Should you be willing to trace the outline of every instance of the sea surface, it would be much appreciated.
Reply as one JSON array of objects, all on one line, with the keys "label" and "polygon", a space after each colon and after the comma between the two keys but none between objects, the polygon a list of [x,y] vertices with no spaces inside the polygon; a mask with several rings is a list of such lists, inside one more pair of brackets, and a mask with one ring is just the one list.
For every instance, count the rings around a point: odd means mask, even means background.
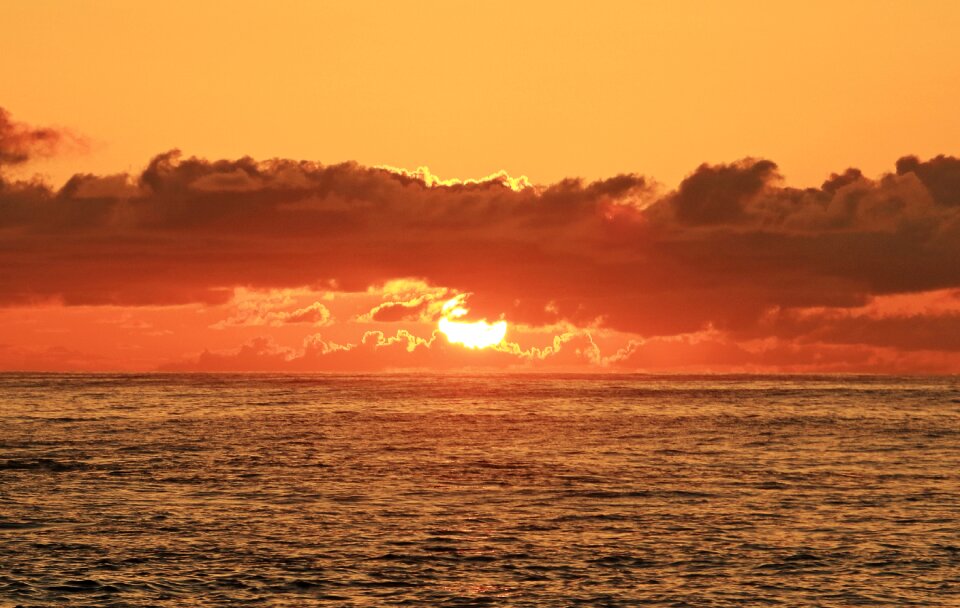
[{"label": "sea surface", "polygon": [[0,374],[0,606],[738,606],[960,606],[960,378],[711,376],[403,375],[65,375]]}]

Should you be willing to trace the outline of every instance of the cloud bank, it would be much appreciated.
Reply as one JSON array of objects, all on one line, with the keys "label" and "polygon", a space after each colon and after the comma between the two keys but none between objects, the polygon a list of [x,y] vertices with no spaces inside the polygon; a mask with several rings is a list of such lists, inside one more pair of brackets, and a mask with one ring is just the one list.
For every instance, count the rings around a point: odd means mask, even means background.
[{"label": "cloud bank", "polygon": [[[774,162],[758,158],[697,167],[674,191],[638,173],[591,182],[573,178],[542,186],[500,174],[479,181],[442,181],[427,172],[277,159],[203,160],[172,151],[156,156],[140,175],[76,175],[58,190],[35,182],[0,181],[0,306],[65,305],[169,306],[189,303],[220,304],[229,300],[237,286],[252,290],[310,287],[358,292],[398,277],[417,277],[427,284],[474,294],[470,306],[478,315],[533,326],[563,323],[622,332],[647,342],[712,331],[733,349],[723,356],[749,358],[743,344],[773,339],[800,348],[814,343],[893,352],[957,353],[960,343],[960,158],[900,158],[891,172],[873,179],[852,168],[831,175],[819,188],[797,189],[784,184]],[[57,132],[19,126],[0,111],[0,163],[15,164],[49,151]],[[939,293],[948,306],[880,314],[867,308],[878,299]],[[368,313],[367,319],[394,323],[422,316],[430,297],[401,302],[386,301]],[[319,303],[289,316],[250,316],[236,323],[329,323],[329,311]],[[616,361],[642,360],[637,346]]]}]

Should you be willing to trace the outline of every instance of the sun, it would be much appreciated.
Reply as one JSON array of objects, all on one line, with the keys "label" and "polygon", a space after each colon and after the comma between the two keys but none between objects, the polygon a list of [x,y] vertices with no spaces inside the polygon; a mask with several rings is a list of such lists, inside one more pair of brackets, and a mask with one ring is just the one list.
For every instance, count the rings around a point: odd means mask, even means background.
[{"label": "sun", "polygon": [[484,320],[469,322],[453,320],[465,316],[468,310],[463,306],[467,294],[461,294],[445,302],[442,311],[442,316],[439,322],[439,329],[451,343],[456,343],[472,349],[480,349],[498,344],[504,340],[507,328],[507,321],[501,320],[491,324]]}]

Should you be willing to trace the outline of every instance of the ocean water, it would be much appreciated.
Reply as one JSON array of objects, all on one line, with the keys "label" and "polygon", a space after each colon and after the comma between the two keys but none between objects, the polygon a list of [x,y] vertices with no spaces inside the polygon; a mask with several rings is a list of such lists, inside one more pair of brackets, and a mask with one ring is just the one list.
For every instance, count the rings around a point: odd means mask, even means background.
[{"label": "ocean water", "polygon": [[5,606],[721,606],[960,606],[960,378],[841,377],[460,375],[62,375],[0,374],[0,605]]}]

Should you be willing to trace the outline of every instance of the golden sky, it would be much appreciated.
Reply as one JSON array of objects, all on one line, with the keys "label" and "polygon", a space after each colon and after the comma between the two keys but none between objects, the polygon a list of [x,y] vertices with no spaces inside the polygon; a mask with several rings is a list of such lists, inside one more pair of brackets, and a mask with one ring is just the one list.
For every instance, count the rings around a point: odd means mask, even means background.
[{"label": "golden sky", "polygon": [[774,159],[791,186],[819,185],[831,173],[854,165],[870,176],[889,170],[899,156],[956,153],[960,135],[960,43],[960,3],[952,2],[518,2],[88,2],[5,2],[0,88],[3,107],[23,122],[67,127],[89,138],[89,150],[29,167],[61,183],[75,171],[106,173],[140,170],[154,154],[174,147],[204,158],[275,157],[409,167],[427,165],[439,176],[477,177],[502,169],[546,184],[570,176],[595,179],[623,172],[639,172],[672,187],[702,162],[729,162],[748,156]]}]

